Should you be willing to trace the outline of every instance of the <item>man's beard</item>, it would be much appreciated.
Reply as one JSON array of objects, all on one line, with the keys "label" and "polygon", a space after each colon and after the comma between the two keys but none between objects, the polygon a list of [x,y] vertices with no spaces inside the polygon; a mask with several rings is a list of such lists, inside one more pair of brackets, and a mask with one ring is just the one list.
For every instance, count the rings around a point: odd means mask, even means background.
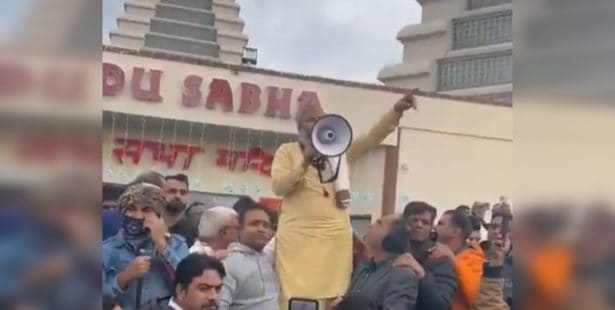
[{"label": "man's beard", "polygon": [[171,201],[167,203],[166,208],[167,211],[172,214],[178,214],[182,212],[186,207],[186,203],[185,205],[182,201],[174,199],[174,200]]}]

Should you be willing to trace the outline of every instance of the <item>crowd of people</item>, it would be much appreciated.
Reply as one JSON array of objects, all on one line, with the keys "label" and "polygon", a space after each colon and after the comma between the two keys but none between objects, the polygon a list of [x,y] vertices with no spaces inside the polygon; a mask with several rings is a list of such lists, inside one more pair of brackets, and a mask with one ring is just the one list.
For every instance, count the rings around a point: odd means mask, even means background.
[{"label": "crowd of people", "polygon": [[[280,213],[276,214],[248,197],[241,198],[232,207],[216,206],[209,208],[200,203],[186,204],[189,187],[188,176],[182,174],[165,176],[152,172],[144,173],[131,183],[115,203],[106,204],[103,219],[102,276],[104,297],[109,309],[185,309],[309,310],[414,309],[424,310],[507,309],[512,304],[511,257],[512,249],[509,236],[512,220],[511,208],[503,201],[493,208],[489,224],[485,216],[489,204],[475,203],[472,207],[460,206],[438,215],[435,207],[426,202],[414,201],[405,206],[403,213],[386,215],[374,222],[363,237],[351,228],[348,208],[351,204],[347,168],[369,149],[376,146],[396,128],[404,112],[415,106],[411,93],[398,101],[367,134],[356,138],[342,157],[343,167],[334,182],[322,182],[315,160],[319,156],[309,140],[309,133],[317,120],[325,114],[321,106],[313,103],[302,105],[296,116],[299,140],[281,145],[275,154],[272,166],[272,191],[283,199]],[[487,240],[481,240],[481,229],[487,229]]]},{"label": "crowd of people", "polygon": [[[248,197],[240,198],[232,207],[218,206],[207,208],[201,203],[186,205],[189,178],[184,175],[161,176],[154,172],[146,172],[131,183],[115,204],[105,204],[103,224],[106,236],[102,246],[104,307],[110,309],[256,309],[273,310],[282,308],[281,302],[292,303],[294,298],[319,300],[313,296],[294,295],[283,299],[276,269],[276,240],[281,238],[276,217],[270,210]],[[510,241],[512,218],[510,206],[505,202],[495,203],[489,223],[484,219],[489,204],[475,203],[471,208],[463,205],[438,215],[435,207],[426,202],[414,201],[406,205],[402,214],[389,214],[375,221],[363,237],[353,232],[353,256],[346,256],[353,269],[345,292],[328,300],[321,309],[508,309],[512,304],[512,247]],[[326,255],[344,256],[339,250]],[[484,228],[487,232],[485,240],[480,239]]]}]

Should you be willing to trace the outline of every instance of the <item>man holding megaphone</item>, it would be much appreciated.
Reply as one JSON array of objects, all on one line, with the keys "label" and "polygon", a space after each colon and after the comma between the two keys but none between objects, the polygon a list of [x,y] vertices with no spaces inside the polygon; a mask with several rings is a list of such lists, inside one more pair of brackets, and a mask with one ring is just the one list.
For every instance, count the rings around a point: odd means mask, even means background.
[{"label": "man holding megaphone", "polygon": [[280,309],[288,309],[289,298],[304,298],[318,300],[321,309],[325,309],[325,305],[333,299],[344,294],[349,284],[352,268],[352,236],[348,210],[350,204],[349,167],[370,148],[379,145],[396,127],[405,110],[415,107],[412,92],[398,101],[367,134],[352,141],[352,131],[347,121],[339,115],[326,114],[319,104],[307,104],[300,106],[296,116],[298,131],[298,141],[284,144],[279,147],[275,154],[272,166],[273,193],[283,198],[276,237],[275,264],[280,286]]}]

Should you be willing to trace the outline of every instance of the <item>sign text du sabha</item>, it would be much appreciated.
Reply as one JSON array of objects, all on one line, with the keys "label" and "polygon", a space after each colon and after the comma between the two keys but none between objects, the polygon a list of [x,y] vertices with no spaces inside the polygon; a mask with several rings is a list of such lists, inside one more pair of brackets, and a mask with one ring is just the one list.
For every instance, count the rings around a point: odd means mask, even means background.
[{"label": "sign text du sabha", "polygon": [[[220,109],[225,112],[235,112],[246,114],[254,114],[265,105],[264,116],[272,118],[291,119],[291,98],[293,90],[289,88],[281,88],[274,86],[267,86],[264,91],[259,85],[246,82],[241,82],[238,88],[234,93],[228,80],[215,78],[211,79],[208,83],[200,75],[188,75],[183,80],[183,88],[181,102],[184,107],[193,108],[201,106],[211,110]],[[161,87],[161,80],[164,74],[163,70],[146,69],[142,67],[133,67],[131,76],[128,76],[120,66],[109,63],[103,63],[103,96],[116,96],[122,92],[126,83],[130,83],[130,92],[132,97],[137,100],[154,103],[160,103],[165,101]],[[312,91],[302,91],[297,98],[297,105],[312,104],[319,104],[319,99],[317,93]],[[236,106],[238,97],[238,108]]]}]

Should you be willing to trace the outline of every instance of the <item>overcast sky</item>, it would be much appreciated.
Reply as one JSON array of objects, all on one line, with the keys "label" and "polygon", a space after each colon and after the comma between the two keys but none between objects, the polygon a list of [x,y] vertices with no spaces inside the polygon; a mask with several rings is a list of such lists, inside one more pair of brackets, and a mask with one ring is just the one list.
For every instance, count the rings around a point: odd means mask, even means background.
[{"label": "overcast sky", "polygon": [[[405,25],[420,22],[421,10],[415,0],[293,0],[236,0],[241,6],[240,16],[245,22],[244,32],[249,38],[248,46],[258,48],[258,66],[271,69],[352,80],[372,82],[377,82],[377,73],[385,65],[401,62],[402,46],[395,38],[398,31]],[[115,19],[123,13],[123,0],[103,0],[103,41],[108,43],[108,31],[115,28]]]}]

